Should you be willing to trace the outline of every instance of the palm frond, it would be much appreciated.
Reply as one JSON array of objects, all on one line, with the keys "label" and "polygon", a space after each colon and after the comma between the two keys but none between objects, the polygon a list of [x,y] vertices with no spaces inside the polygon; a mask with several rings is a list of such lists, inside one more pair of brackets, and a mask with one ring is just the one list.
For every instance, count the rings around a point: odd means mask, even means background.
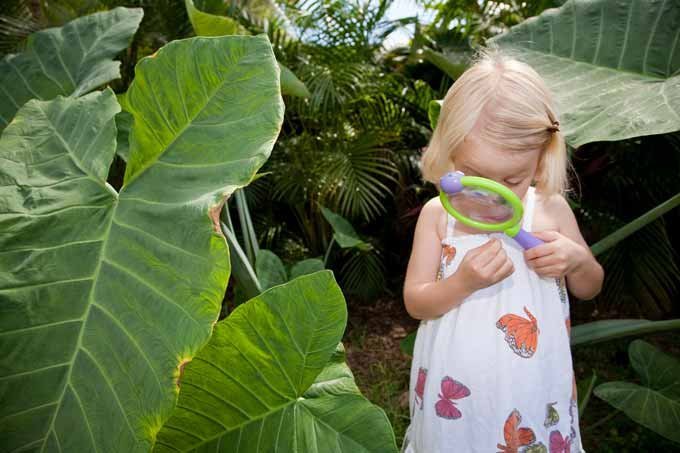
[{"label": "palm frond", "polygon": [[26,38],[32,33],[46,27],[45,23],[36,18],[29,5],[29,1],[25,0],[9,0],[4,4],[2,12],[0,15],[0,56],[10,53],[17,53],[22,51],[25,47]]},{"label": "palm frond", "polygon": [[380,256],[380,252],[376,249],[368,252],[352,249],[347,254],[348,258],[343,264],[340,270],[340,281],[344,291],[350,294],[355,295],[363,299],[369,299],[378,295],[383,289],[385,281],[385,269]]},{"label": "palm frond", "polygon": [[362,217],[365,221],[370,221],[385,211],[384,204],[391,190],[387,183],[398,183],[396,177],[398,172],[394,163],[389,157],[391,151],[385,148],[380,147],[380,142],[376,134],[370,133],[365,133],[353,141],[342,144],[336,151],[328,154],[324,160],[324,165],[323,173],[330,182],[329,189],[321,199],[323,204],[329,206],[333,210],[348,218]]},{"label": "palm frond", "polygon": [[596,300],[604,309],[652,318],[658,318],[672,309],[675,296],[680,288],[680,270],[678,266],[676,254],[670,242],[663,219],[659,219],[632,235],[602,256],[602,264],[605,270],[605,280],[602,292]]},{"label": "palm frond", "polygon": [[318,124],[319,128],[327,128],[338,127],[346,118],[353,101],[363,93],[369,92],[375,77],[375,68],[363,63],[351,63],[343,64],[341,59],[337,59],[329,63],[324,63],[330,53],[325,51],[318,51],[299,66],[292,69],[300,80],[305,84],[311,93],[311,97],[307,99],[297,98],[291,99],[290,109],[304,121]]},{"label": "palm frond", "polygon": [[298,17],[296,22],[301,31],[301,39],[323,47],[333,47],[340,46],[352,49],[358,54],[369,54],[380,48],[383,40],[395,27],[394,21],[385,20],[385,14],[393,0],[381,0],[374,2],[366,0],[354,2],[348,2],[341,0],[303,0],[295,5],[306,13]]}]

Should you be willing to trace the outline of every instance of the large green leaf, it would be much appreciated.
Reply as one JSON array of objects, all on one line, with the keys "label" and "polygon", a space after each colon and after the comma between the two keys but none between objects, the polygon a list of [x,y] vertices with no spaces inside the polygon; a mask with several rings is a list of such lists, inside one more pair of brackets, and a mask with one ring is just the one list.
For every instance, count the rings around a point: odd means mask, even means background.
[{"label": "large green leaf", "polygon": [[571,345],[574,346],[585,344],[591,344],[623,337],[680,329],[680,319],[675,319],[660,321],[652,321],[641,319],[613,319],[592,322],[573,326],[571,332]]},{"label": "large green leaf", "polygon": [[185,5],[187,13],[196,35],[201,36],[221,36],[238,34],[243,35],[249,34],[248,30],[242,26],[238,21],[226,16],[220,16],[203,12],[196,8],[192,0],[185,0]]},{"label": "large green leaf", "polygon": [[276,254],[269,250],[263,249],[259,249],[256,259],[256,273],[261,285],[262,290],[265,290],[277,285],[285,283],[288,279],[285,267],[282,261]]},{"label": "large green leaf", "polygon": [[4,359],[0,367],[0,436],[4,450],[147,452],[176,401],[180,368],[207,340],[216,320],[229,276],[228,253],[224,237],[215,229],[216,216],[226,196],[248,183],[269,154],[282,122],[283,106],[273,52],[265,35],[254,37],[196,38],[174,41],[139,63],[126,99],[134,120],[130,138],[130,156],[126,181],[118,195],[105,180],[116,146],[114,116],[120,109],[110,88],[78,98],[58,98],[49,102],[31,100],[21,109],[0,140],[0,353]]},{"label": "large green leaf", "polygon": [[[196,8],[192,0],[185,0],[186,10],[193,27],[196,35],[203,36],[247,35],[251,33],[236,20],[230,17],[214,15],[203,12]],[[298,79],[293,72],[282,64],[278,63],[280,68],[280,76],[282,93],[285,94],[305,98],[309,98],[311,94],[303,82]]]},{"label": "large green leaf", "polygon": [[436,66],[454,80],[459,78],[469,66],[469,57],[467,53],[459,52],[453,52],[448,55],[447,54],[435,51],[429,48],[424,48],[422,54],[423,58]]},{"label": "large green leaf", "polygon": [[610,382],[597,386],[594,391],[596,395],[623,412],[638,423],[676,442],[680,443],[680,383],[680,361],[663,353],[648,343],[641,340],[634,340],[629,347],[629,354],[632,366],[638,372],[642,381],[641,385],[627,382]]},{"label": "large green leaf", "polygon": [[68,95],[79,96],[120,76],[119,71],[120,62],[111,60],[120,52],[128,46],[142,19],[143,12],[141,8],[127,8],[119,7],[110,11],[93,14],[76,19],[62,27],[43,30],[29,36],[25,53],[6,55],[0,63],[0,133],[14,116],[17,110],[29,99],[49,100],[59,95]]},{"label": "large green leaf", "polygon": [[528,19],[492,41],[527,62],[543,76],[559,101],[564,132],[568,143],[575,147],[594,141],[610,141],[680,130],[680,5],[677,1],[631,0],[570,0],[558,9],[548,9],[539,16]]},{"label": "large green leaf", "polygon": [[116,154],[126,161],[129,159],[129,134],[132,126],[133,118],[131,114],[125,110],[121,110],[116,116],[117,142]]},{"label": "large green leaf", "polygon": [[322,260],[318,258],[309,258],[296,263],[292,265],[289,271],[291,280],[296,278],[300,276],[316,272],[324,269],[324,264]]},{"label": "large green leaf", "polygon": [[372,249],[372,245],[360,239],[350,222],[343,217],[324,207],[321,207],[321,211],[323,216],[331,225],[333,229],[335,241],[343,248],[357,247],[358,249],[367,251]]},{"label": "large green leaf", "polygon": [[266,451],[297,452],[367,452],[396,451],[395,440],[384,411],[369,402],[360,394],[344,361],[342,350],[336,350],[343,333],[347,317],[345,300],[330,271],[320,271],[273,288],[237,308],[228,318],[217,324],[209,342],[185,368],[180,383],[182,389],[176,409],[157,437],[155,452],[188,451],[259,452]]},{"label": "large green leaf", "polygon": [[287,67],[280,63],[279,63],[281,74],[281,82],[282,92],[285,94],[302,98],[310,98],[311,94],[306,85]]}]

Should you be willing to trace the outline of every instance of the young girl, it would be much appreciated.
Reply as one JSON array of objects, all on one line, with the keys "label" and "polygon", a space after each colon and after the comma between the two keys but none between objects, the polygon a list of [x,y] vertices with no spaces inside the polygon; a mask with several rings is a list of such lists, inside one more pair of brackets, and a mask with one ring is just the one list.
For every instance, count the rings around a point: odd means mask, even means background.
[{"label": "young girl", "polygon": [[591,253],[580,232],[574,216],[563,195],[567,190],[567,155],[553,99],[542,79],[531,67],[496,50],[481,52],[475,63],[454,84],[443,101],[439,121],[420,164],[423,178],[439,186],[439,178],[448,171],[460,170],[466,175],[487,177],[508,186],[524,203],[523,228],[546,242],[527,251],[504,233],[483,233],[455,221],[436,196],[425,204],[418,219],[404,286],[404,302],[409,315],[421,320],[415,343],[410,382],[410,422],[401,451],[406,453],[529,452],[584,452],[580,439],[576,390],[569,340],[570,323],[567,290],[580,299],[590,299],[600,292],[604,272]]}]

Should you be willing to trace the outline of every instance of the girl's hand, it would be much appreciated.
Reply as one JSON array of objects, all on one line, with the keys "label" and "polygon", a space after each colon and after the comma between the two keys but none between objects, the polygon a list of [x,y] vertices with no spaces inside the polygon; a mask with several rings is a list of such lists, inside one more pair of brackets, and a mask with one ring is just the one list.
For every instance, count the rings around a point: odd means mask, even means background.
[{"label": "girl's hand", "polygon": [[464,285],[470,293],[476,290],[490,286],[507,277],[514,272],[514,267],[512,262],[508,257],[499,239],[494,238],[482,245],[467,251],[455,273],[459,274]]},{"label": "girl's hand", "polygon": [[545,241],[545,243],[524,251],[524,256],[528,266],[541,276],[546,277],[553,277],[560,278],[572,272],[586,262],[589,257],[588,251],[580,244],[556,231],[543,231],[539,232],[532,232],[533,235]]}]

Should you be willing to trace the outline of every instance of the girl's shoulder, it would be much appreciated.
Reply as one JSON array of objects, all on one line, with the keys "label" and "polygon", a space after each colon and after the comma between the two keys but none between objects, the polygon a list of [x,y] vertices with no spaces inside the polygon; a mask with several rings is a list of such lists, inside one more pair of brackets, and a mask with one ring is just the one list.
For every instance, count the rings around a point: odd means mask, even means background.
[{"label": "girl's shoulder", "polygon": [[537,231],[549,230],[560,231],[560,226],[569,216],[573,217],[573,213],[569,204],[565,197],[561,194],[557,193],[549,194],[545,194],[535,189],[535,201],[532,225],[532,230]]},{"label": "girl's shoulder", "polygon": [[427,216],[430,222],[434,224],[439,238],[441,240],[446,236],[446,228],[448,219],[447,214],[438,196],[435,196],[428,200],[421,209],[420,216]]}]

